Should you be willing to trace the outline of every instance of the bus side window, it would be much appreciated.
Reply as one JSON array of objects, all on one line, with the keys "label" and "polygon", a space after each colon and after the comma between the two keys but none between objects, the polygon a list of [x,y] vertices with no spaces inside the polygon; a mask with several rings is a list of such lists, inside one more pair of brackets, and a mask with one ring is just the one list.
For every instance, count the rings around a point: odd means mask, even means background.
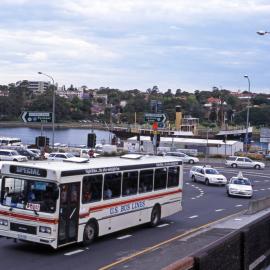
[{"label": "bus side window", "polygon": [[104,200],[114,198],[120,197],[121,191],[121,178],[122,174],[120,173],[112,173],[108,174],[105,174],[104,177],[104,181],[103,198]]},{"label": "bus side window", "polygon": [[139,190],[140,193],[149,192],[153,190],[153,170],[143,170],[141,171],[140,172]]},{"label": "bus side window", "polygon": [[167,168],[159,168],[161,169],[157,169],[155,170],[154,185],[154,190],[158,190],[167,188],[166,187],[167,177]]},{"label": "bus side window", "polygon": [[123,175],[122,193],[122,196],[125,196],[137,194],[138,184],[138,171],[132,171],[130,172],[124,172]]},{"label": "bus side window", "polygon": [[169,167],[168,174],[168,182],[167,187],[175,187],[179,185],[179,167]]},{"label": "bus side window", "polygon": [[86,203],[100,201],[102,196],[102,184],[103,176],[101,175],[93,175],[91,176],[87,176],[83,178],[82,200],[82,203]]}]

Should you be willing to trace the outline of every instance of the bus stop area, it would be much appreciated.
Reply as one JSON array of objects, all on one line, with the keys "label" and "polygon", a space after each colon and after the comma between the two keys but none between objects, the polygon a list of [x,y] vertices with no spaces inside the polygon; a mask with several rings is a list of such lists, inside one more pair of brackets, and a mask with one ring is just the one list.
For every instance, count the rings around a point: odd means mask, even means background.
[{"label": "bus stop area", "polygon": [[[185,270],[244,269],[262,269],[266,267],[270,264],[270,214],[269,203],[270,197],[263,200],[251,202],[248,209],[219,221],[211,223],[196,229],[191,230],[166,241],[123,259],[107,267],[102,268],[103,270],[108,269],[143,269],[154,270],[158,269],[167,270]],[[260,209],[269,207],[263,210]]]}]

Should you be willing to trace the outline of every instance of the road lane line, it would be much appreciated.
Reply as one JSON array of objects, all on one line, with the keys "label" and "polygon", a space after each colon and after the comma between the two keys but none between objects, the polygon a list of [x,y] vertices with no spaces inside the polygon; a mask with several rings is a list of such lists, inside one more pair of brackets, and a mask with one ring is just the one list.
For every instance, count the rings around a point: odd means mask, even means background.
[{"label": "road lane line", "polygon": [[216,209],[215,212],[220,212],[226,210],[224,209]]},{"label": "road lane line", "polygon": [[198,217],[198,215],[193,215],[195,216],[191,216],[188,218],[193,219]]},{"label": "road lane line", "polygon": [[239,218],[237,218],[233,220],[237,221],[241,221],[243,219]]},{"label": "road lane line", "polygon": [[123,235],[125,236],[117,237],[118,240],[122,240],[130,237],[133,235]]},{"label": "road lane line", "polygon": [[239,205],[235,205],[235,207],[242,207],[244,205],[241,204],[237,204]]},{"label": "road lane line", "polygon": [[160,228],[165,227],[170,225],[168,223],[164,223],[164,224],[159,225],[156,227]]},{"label": "road lane line", "polygon": [[259,190],[264,191],[266,189],[261,189]]},{"label": "road lane line", "polygon": [[204,229],[221,221],[240,214],[241,213],[243,213],[243,211],[240,211],[236,213],[222,218],[214,221],[192,229],[184,233],[171,238],[161,242],[155,245],[151,246],[139,251],[132,254],[131,255],[118,260],[112,263],[99,268],[99,270],[108,270],[113,267],[122,263],[129,261],[134,258],[152,251],[176,240],[177,240],[192,234],[193,233],[197,232],[202,229]]},{"label": "road lane line", "polygon": [[64,254],[65,256],[69,256],[79,253],[83,252],[85,250],[80,249],[70,252]]}]

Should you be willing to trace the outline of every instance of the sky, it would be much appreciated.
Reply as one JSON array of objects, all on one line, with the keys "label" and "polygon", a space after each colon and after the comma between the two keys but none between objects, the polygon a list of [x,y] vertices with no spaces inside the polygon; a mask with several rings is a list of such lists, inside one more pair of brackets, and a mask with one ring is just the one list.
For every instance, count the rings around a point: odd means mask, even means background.
[{"label": "sky", "polygon": [[52,76],[59,86],[63,85],[79,87],[85,85],[90,88],[109,87],[122,90],[137,89],[143,91],[157,85],[162,92],[172,89],[173,94],[179,87],[182,91],[211,90],[213,86],[234,91],[241,90],[248,90],[248,80],[243,76],[248,74],[251,84],[251,91],[270,93],[270,34],[262,36],[255,34],[260,30],[270,31],[270,0],[264,0],[89,0],[0,0],[0,84],[7,84],[21,80],[49,80],[43,75],[39,75],[38,70]]}]

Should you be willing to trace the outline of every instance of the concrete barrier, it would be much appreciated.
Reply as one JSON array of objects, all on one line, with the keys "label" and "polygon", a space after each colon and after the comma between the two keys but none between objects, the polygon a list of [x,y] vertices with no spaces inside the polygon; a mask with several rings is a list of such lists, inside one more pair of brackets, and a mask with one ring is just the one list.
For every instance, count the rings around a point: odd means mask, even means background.
[{"label": "concrete barrier", "polygon": [[250,214],[254,214],[262,210],[266,209],[270,207],[270,197],[266,197],[259,199],[255,200],[251,200],[249,203],[248,209],[245,214],[252,215]]},{"label": "concrete barrier", "polygon": [[184,258],[179,260],[162,269],[163,270],[192,270],[194,266],[194,258],[192,257],[186,257]]}]

